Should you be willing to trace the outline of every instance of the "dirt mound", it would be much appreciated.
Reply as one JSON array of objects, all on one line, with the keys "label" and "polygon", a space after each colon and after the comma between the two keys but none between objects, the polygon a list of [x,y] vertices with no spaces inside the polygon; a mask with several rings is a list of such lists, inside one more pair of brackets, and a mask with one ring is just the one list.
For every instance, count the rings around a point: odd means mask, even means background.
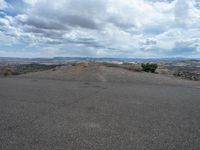
[{"label": "dirt mound", "polygon": [[20,76],[21,77],[44,79],[63,80],[74,81],[103,82],[108,82],[133,83],[137,83],[146,82],[156,84],[174,84],[172,85],[179,84],[187,84],[185,85],[192,84],[199,84],[199,82],[195,83],[191,81],[183,80],[172,77],[156,74],[141,72],[139,72],[118,67],[113,67],[98,63],[79,63],[77,64],[72,64],[52,69],[51,70],[38,72],[25,74]]},{"label": "dirt mound", "polygon": [[80,63],[79,63],[77,64],[72,64],[56,68],[56,69],[45,71],[31,73],[23,75],[21,76],[37,78],[56,79],[61,80],[66,80],[89,81],[103,81],[102,76],[104,66],[103,66],[99,64]]}]

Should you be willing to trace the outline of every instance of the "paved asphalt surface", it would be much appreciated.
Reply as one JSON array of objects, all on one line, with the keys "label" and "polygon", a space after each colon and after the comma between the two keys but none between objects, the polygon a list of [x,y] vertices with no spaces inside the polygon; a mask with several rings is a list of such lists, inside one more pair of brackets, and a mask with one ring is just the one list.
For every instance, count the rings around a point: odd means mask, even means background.
[{"label": "paved asphalt surface", "polygon": [[31,79],[15,78],[0,78],[0,150],[200,150],[200,88],[189,86],[155,84],[139,82],[135,83],[121,83],[63,81]]}]

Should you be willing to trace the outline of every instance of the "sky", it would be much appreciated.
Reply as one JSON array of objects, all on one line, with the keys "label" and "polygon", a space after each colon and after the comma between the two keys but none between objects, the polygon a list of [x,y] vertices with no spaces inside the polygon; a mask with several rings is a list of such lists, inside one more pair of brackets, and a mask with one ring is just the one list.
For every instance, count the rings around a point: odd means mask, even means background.
[{"label": "sky", "polygon": [[179,57],[200,58],[200,0],[54,0],[0,0],[0,57],[127,57],[148,58]]}]

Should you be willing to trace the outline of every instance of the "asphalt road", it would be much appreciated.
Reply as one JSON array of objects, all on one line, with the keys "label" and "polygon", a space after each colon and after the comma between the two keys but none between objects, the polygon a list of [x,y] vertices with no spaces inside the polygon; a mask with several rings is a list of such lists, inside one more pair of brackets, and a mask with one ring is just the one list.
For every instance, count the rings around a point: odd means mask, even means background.
[{"label": "asphalt road", "polygon": [[66,81],[45,80],[37,79],[0,78],[0,150],[196,150],[200,149],[200,87],[162,84],[154,84],[142,82],[132,83],[119,83]]}]

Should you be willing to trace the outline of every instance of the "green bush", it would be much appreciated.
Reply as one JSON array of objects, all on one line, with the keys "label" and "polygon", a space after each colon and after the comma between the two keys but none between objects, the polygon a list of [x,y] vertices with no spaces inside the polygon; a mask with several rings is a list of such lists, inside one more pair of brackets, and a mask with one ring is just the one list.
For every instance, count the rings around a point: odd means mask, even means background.
[{"label": "green bush", "polygon": [[143,69],[143,71],[148,72],[156,73],[155,72],[158,67],[158,65],[154,63],[145,63],[147,64],[143,64],[141,65]]},{"label": "green bush", "polygon": [[3,72],[4,77],[5,76],[9,76],[13,74],[12,73],[11,69],[6,68]]}]

